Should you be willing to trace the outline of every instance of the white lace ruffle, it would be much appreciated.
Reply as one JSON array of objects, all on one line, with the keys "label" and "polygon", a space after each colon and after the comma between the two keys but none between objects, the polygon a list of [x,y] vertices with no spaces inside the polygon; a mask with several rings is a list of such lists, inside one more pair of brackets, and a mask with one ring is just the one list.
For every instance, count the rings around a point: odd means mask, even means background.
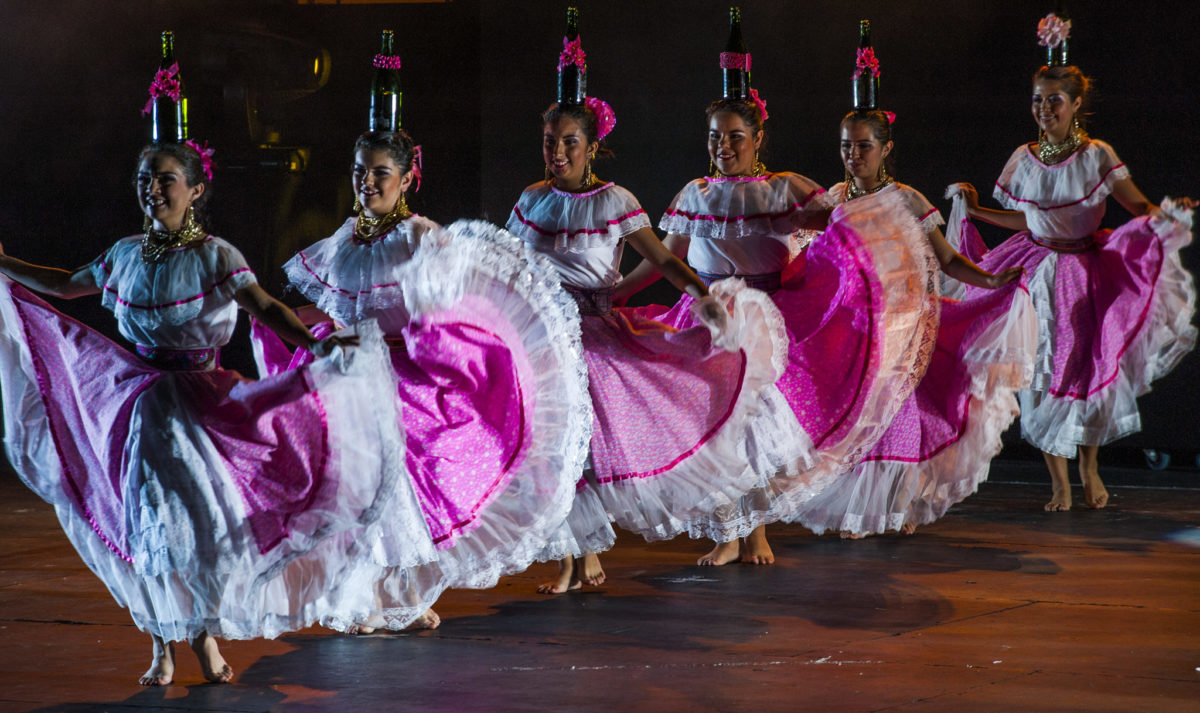
[{"label": "white lace ruffle", "polygon": [[548,182],[529,187],[522,193],[507,222],[506,229],[526,242],[544,251],[568,252],[616,245],[624,237],[642,228],[651,226],[649,219],[634,196],[627,190],[610,182],[597,189],[581,194],[574,194],[561,191]]},{"label": "white lace ruffle", "polygon": [[[672,201],[658,225],[663,231],[703,239],[734,239],[765,235],[788,235],[800,228],[810,215],[832,207],[835,201],[818,184],[798,174],[777,173],[762,177],[730,178],[722,179],[700,178],[688,183]],[[793,182],[798,183],[805,189],[807,196],[801,203],[795,200]]]},{"label": "white lace ruffle", "polygon": [[373,243],[362,243],[354,237],[355,218],[350,218],[332,235],[300,251],[284,265],[284,270],[291,284],[325,313],[345,318],[347,324],[358,322],[376,312],[404,305],[401,285],[409,262],[424,241],[439,239],[426,237],[438,232],[437,223],[418,215],[414,215],[399,223],[383,237]]},{"label": "white lace ruffle", "polygon": [[1028,281],[1037,312],[1039,334],[1034,376],[1030,389],[1019,393],[1022,436],[1039,450],[1074,459],[1079,445],[1103,445],[1142,429],[1136,399],[1149,391],[1152,382],[1171,371],[1196,344],[1197,330],[1191,322],[1195,312],[1196,289],[1193,277],[1181,264],[1179,250],[1191,242],[1192,215],[1169,199],[1164,199],[1161,206],[1170,218],[1149,218],[1150,225],[1158,239],[1163,242],[1164,260],[1157,283],[1150,316],[1143,335],[1133,341],[1121,357],[1117,380],[1106,387],[1104,393],[1082,400],[1055,397],[1046,393],[1053,371],[1054,297],[1054,277],[1058,254],[1048,255]]}]

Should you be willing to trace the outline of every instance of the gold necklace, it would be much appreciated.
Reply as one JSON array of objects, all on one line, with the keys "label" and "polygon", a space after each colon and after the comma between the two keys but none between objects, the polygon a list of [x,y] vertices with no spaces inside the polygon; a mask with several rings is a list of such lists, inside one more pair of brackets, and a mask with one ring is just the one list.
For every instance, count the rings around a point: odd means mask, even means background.
[{"label": "gold necklace", "polygon": [[710,178],[718,179],[736,177],[761,177],[768,174],[768,172],[765,166],[757,157],[756,152],[755,162],[750,172],[745,174],[738,174],[731,176],[725,174],[716,169],[715,165],[710,159]]},{"label": "gold necklace", "polygon": [[365,215],[362,208],[358,205],[359,213],[355,223],[354,232],[355,238],[364,243],[373,243],[385,236],[397,224],[413,215],[407,206],[405,197],[402,193],[396,204],[390,212],[380,217],[373,217]]},{"label": "gold necklace", "polygon": [[158,230],[147,224],[145,228],[145,233],[141,243],[141,256],[144,261],[150,263],[158,263],[169,251],[187,246],[204,238],[206,233],[195,219],[190,205],[183,224],[178,230]]},{"label": "gold necklace", "polygon": [[851,200],[878,192],[894,182],[891,176],[887,176],[876,186],[868,190],[859,189],[854,179],[849,179],[845,182],[844,195],[844,201],[847,202]]},{"label": "gold necklace", "polygon": [[1077,123],[1063,142],[1051,145],[1044,131],[1040,133],[1038,144],[1038,158],[1044,165],[1053,165],[1063,161],[1075,152],[1087,137]]}]

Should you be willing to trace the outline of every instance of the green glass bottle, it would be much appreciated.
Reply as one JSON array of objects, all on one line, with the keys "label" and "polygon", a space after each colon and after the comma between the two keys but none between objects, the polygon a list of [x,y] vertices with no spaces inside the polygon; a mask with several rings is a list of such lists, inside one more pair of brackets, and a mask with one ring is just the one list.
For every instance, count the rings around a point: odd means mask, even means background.
[{"label": "green glass bottle", "polygon": [[374,131],[395,131],[401,129],[402,92],[399,71],[399,59],[394,52],[394,34],[392,30],[383,30],[381,34],[380,50],[374,61],[375,70],[371,85],[369,128]]},{"label": "green glass bottle", "polygon": [[[188,137],[188,100],[181,75],[176,68],[175,73],[165,81],[178,83],[178,100],[162,92],[154,100],[152,106],[152,142],[184,142]],[[174,35],[172,31],[163,31],[161,36],[162,54],[159,73],[164,77],[176,64],[174,42]]]},{"label": "green glass bottle", "polygon": [[[586,85],[586,67],[580,67],[574,64],[567,64],[559,71],[557,92],[558,104],[583,104],[587,98]],[[567,20],[565,36],[568,42],[576,42],[579,37],[579,10],[575,7],[567,7]]]},{"label": "green glass bottle", "polygon": [[[727,67],[723,69],[723,96],[727,99],[749,99],[749,73],[745,69]],[[723,52],[742,55],[748,54],[742,33],[740,7],[730,7],[730,34]]]}]

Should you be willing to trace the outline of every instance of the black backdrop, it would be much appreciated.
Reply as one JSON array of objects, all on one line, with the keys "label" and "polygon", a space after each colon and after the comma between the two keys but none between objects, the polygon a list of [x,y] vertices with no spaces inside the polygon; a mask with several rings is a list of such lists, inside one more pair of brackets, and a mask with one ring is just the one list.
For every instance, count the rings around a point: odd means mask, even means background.
[{"label": "black backdrop", "polygon": [[[157,62],[158,31],[172,28],[192,105],[192,134],[215,145],[219,167],[212,204],[214,229],[241,247],[267,287],[281,291],[280,263],[300,247],[331,232],[350,212],[348,170],[352,141],[365,124],[367,87],[379,29],[393,28],[403,63],[405,125],[425,148],[425,184],[411,205],[440,222],[479,216],[502,224],[521,189],[542,175],[538,114],[552,99],[566,3],[533,1],[311,5],[300,2],[207,2],[55,0],[41,3],[0,2],[0,239],[8,252],[32,261],[66,266],[82,264],[140,224],[129,181],[148,126],[139,112]],[[1035,136],[1028,110],[1029,76],[1041,62],[1033,30],[1049,1],[925,2],[817,0],[798,2],[742,1],[745,38],[753,58],[753,83],[769,105],[767,167],[799,171],[827,185],[840,179],[836,127],[847,106],[858,19],[872,19],[885,107],[897,112],[898,174],[945,209],[940,193],[953,180],[971,180],[986,194],[1013,147]],[[703,108],[721,89],[716,57],[726,39],[728,2],[627,2],[582,0],[581,34],[588,56],[590,93],[611,102],[619,123],[609,142],[617,157],[596,172],[630,188],[655,220],[677,190],[707,168]],[[1073,2],[1072,58],[1099,82],[1091,133],[1113,144],[1148,197],[1200,194],[1196,81],[1200,3],[1178,2]],[[1194,354],[1141,401],[1145,430],[1125,444],[1200,451],[1200,433],[1193,415],[1200,391],[1194,380],[1200,361]],[[87,300],[64,308],[113,334],[111,318]],[[275,164],[302,149],[304,170],[286,172]],[[675,298],[661,283],[644,296],[657,302]],[[231,348],[226,361],[245,369],[245,353]],[[1118,206],[1110,204],[1112,225],[1127,218]],[[1200,260],[1186,252],[1185,263],[1195,272]],[[985,228],[990,243],[1004,235]]]}]

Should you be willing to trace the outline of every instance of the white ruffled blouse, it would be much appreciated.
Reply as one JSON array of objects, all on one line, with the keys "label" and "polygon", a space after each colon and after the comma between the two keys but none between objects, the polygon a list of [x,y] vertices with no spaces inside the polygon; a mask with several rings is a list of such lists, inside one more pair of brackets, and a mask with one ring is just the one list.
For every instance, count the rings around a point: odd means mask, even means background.
[{"label": "white ruffled blouse", "polygon": [[238,290],[257,282],[241,253],[224,239],[209,236],[200,245],[168,251],[159,262],[145,262],[141,254],[142,234],[121,239],[91,264],[92,277],[102,292],[101,303],[115,314],[120,334],[133,344],[174,349],[199,349],[222,346],[230,340],[237,321],[237,305],[232,298]]},{"label": "white ruffled blouse", "polygon": [[1129,178],[1129,172],[1109,144],[1091,138],[1087,144],[1061,163],[1047,166],[1036,157],[1030,145],[1021,146],[1012,154],[995,186],[993,197],[1005,208],[1024,212],[1029,229],[1035,236],[1062,240],[1086,238],[1097,230],[1105,213],[1106,201],[1117,181]]},{"label": "white ruffled blouse", "polygon": [[[660,228],[668,233],[684,235],[691,239],[687,259],[693,268],[704,273],[752,275],[780,272],[791,258],[790,239],[812,213],[827,209],[833,203],[821,187],[807,178],[791,173],[774,173],[757,177],[699,178],[687,184],[673,200],[660,222]],[[808,195],[801,203],[793,197],[792,180],[797,180],[807,189]]]},{"label": "white ruffled blouse", "polygon": [[439,229],[438,223],[416,214],[396,224],[385,236],[369,243],[360,240],[354,236],[355,218],[350,218],[332,235],[300,251],[283,266],[291,284],[309,299],[321,310],[342,324],[353,324],[368,318],[376,318],[386,334],[394,334],[407,325],[409,318],[405,305],[401,279],[403,267],[412,260],[422,241]]},{"label": "white ruffled blouse", "polygon": [[508,220],[506,228],[540,253],[544,254],[557,269],[564,284],[587,289],[596,289],[614,286],[621,278],[619,267],[626,236],[652,224],[633,194],[611,182],[584,193],[570,193],[559,189],[548,183],[535,184],[522,193]]}]

